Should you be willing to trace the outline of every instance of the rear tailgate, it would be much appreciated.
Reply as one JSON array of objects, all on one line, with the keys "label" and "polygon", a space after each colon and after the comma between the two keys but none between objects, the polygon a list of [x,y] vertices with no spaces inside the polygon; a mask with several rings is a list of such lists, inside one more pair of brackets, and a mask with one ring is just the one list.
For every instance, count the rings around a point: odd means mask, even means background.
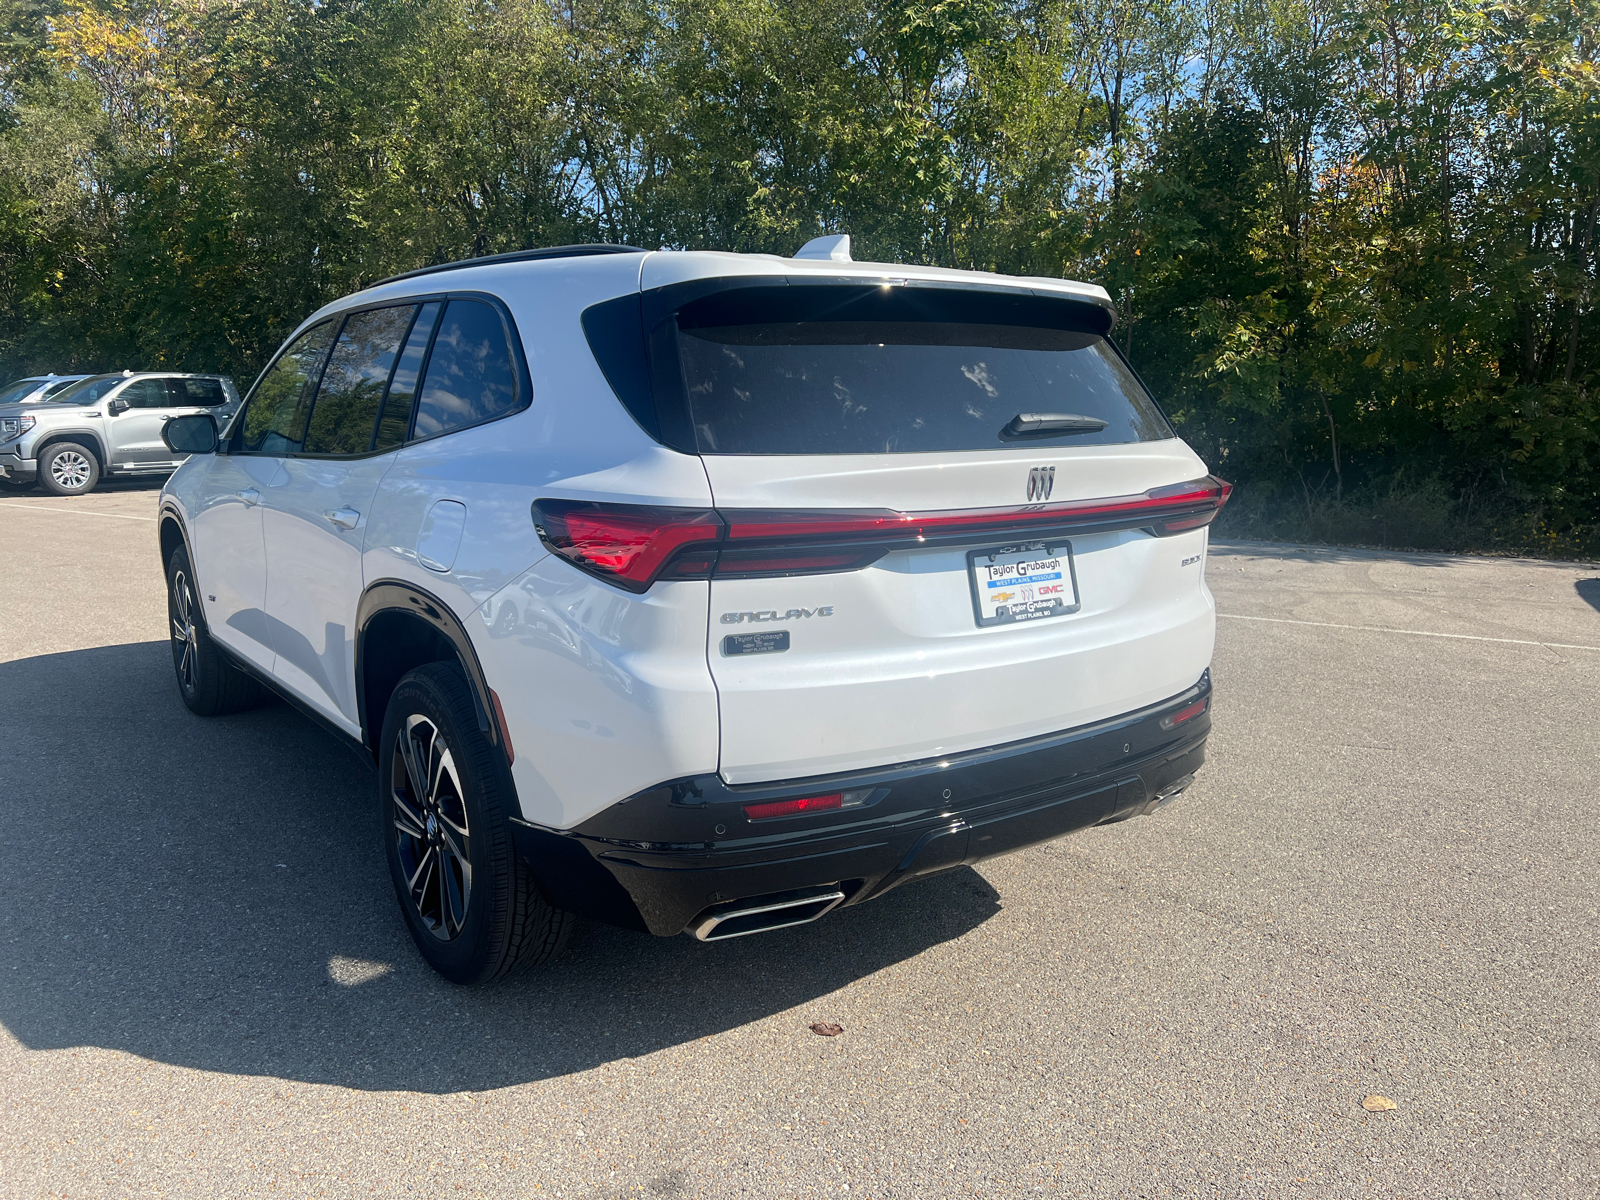
[{"label": "rear tailgate", "polygon": [[[771,578],[712,578],[709,655],[720,701],[722,774],[731,784],[793,778],[921,759],[1027,738],[1113,716],[1174,695],[1195,682],[1211,661],[1214,609],[1202,577],[1207,531],[1202,527],[1160,538],[1137,528],[1046,537],[974,534],[939,545],[895,549],[861,570]],[[734,524],[740,510],[947,512],[1025,507],[1037,468],[1054,468],[1051,504],[1133,495],[1205,476],[1205,467],[1184,443],[1173,438],[1136,444],[929,454],[839,455],[705,455],[716,506]],[[1025,559],[1069,568],[1034,573],[1036,580],[1062,573],[1067,612],[1040,619],[979,624],[980,616],[1016,590],[1004,584],[986,611],[975,606],[971,551],[1033,545]]]}]

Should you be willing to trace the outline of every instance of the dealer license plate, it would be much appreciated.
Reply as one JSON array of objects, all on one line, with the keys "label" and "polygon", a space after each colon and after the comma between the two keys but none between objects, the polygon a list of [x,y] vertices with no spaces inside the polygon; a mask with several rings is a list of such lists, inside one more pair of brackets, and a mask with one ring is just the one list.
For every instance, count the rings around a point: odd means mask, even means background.
[{"label": "dealer license plate", "polygon": [[984,626],[1031,621],[1066,615],[1079,610],[1070,544],[1027,546],[1012,546],[969,552],[968,559],[977,625]]}]

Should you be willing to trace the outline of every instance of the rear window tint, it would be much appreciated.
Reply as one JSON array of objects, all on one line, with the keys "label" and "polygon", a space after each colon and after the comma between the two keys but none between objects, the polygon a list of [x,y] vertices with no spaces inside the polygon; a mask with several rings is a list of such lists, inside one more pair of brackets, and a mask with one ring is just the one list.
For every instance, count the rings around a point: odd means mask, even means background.
[{"label": "rear window tint", "polygon": [[354,314],[347,319],[326,365],[313,407],[304,445],[305,454],[353,455],[370,451],[380,405],[396,358],[416,310],[411,305],[376,309]]},{"label": "rear window tint", "polygon": [[502,416],[518,407],[517,372],[504,323],[494,307],[481,301],[453,299],[448,302],[435,337],[416,414],[413,433],[416,438],[431,437]]},{"label": "rear window tint", "polygon": [[227,400],[221,380],[209,378],[170,378],[165,381],[169,394],[168,404],[172,406],[202,406],[213,407],[223,405]]},{"label": "rear window tint", "polygon": [[930,321],[850,322],[815,321],[728,325],[680,330],[680,355],[696,441],[702,454],[873,454],[1015,448],[1021,443],[1001,432],[1022,414],[1071,414],[1106,422],[1098,431],[1029,437],[1026,442],[1080,445],[1127,443],[1171,437],[1170,429],[1135,377],[1112,348],[1097,336],[1064,330]]},{"label": "rear window tint", "polygon": [[396,447],[405,442],[419,376],[432,332],[442,306],[441,302],[430,302],[421,307],[391,380],[377,428],[375,447],[381,450]]}]

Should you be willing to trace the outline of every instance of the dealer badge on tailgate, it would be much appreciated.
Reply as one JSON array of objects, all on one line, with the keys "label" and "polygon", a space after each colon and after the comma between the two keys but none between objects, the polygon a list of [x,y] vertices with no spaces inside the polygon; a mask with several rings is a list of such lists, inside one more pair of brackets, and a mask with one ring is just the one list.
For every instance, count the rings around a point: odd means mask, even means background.
[{"label": "dealer badge on tailgate", "polygon": [[977,625],[984,626],[1030,621],[1071,614],[1079,608],[1070,544],[1027,546],[1011,546],[969,552],[969,568]]}]

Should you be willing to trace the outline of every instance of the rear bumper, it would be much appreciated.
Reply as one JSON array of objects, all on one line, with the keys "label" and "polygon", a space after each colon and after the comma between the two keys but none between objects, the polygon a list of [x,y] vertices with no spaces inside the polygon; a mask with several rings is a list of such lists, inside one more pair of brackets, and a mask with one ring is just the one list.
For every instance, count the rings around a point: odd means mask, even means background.
[{"label": "rear bumper", "polygon": [[[993,857],[1150,809],[1179,790],[1202,764],[1210,722],[1210,672],[1195,686],[1159,704],[1078,729],[939,759],[775,784],[730,786],[714,775],[676,781],[634,795],[568,831],[513,821],[519,846],[557,905],[585,916],[661,935],[677,934],[736,902],[819,887],[838,888],[847,906],[878,896],[907,880]],[[861,807],[773,820],[750,821],[742,805],[862,789],[871,793]],[[1161,722],[1203,700],[1204,711],[1168,729]]]}]

